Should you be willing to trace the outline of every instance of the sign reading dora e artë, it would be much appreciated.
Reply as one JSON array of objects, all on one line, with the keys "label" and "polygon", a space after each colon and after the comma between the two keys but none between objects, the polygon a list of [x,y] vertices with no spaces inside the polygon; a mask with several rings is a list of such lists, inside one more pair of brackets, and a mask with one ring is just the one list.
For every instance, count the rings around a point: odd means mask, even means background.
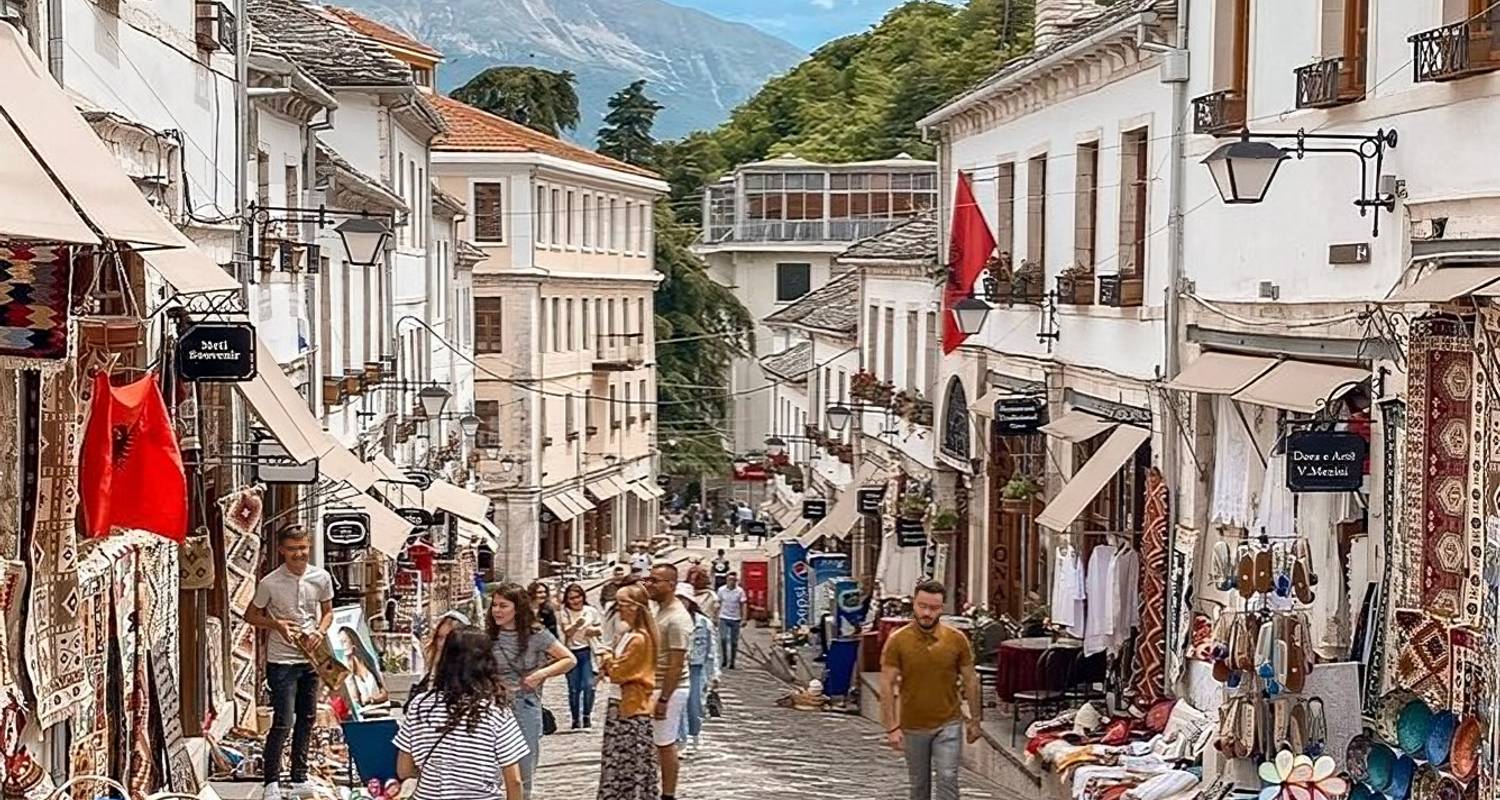
[{"label": "sign reading dora e art\u00eb", "polygon": [[252,324],[240,322],[206,322],[193,325],[182,332],[177,342],[176,356],[179,373],[183,379],[190,381],[225,382],[238,382],[252,380],[257,375],[255,329]]},{"label": "sign reading dora e art\u00eb", "polygon": [[1338,492],[1359,490],[1363,484],[1369,444],[1360,434],[1346,431],[1304,431],[1289,433],[1286,446],[1287,486],[1292,492]]}]

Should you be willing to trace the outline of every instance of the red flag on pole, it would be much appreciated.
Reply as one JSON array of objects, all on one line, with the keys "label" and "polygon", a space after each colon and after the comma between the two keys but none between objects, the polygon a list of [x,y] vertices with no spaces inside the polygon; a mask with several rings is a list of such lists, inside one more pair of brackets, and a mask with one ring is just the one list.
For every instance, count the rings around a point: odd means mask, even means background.
[{"label": "red flag on pole", "polygon": [[951,309],[956,302],[971,293],[975,282],[995,251],[996,241],[975,199],[969,176],[960,171],[956,187],[950,235],[950,250],[948,268],[948,280],[944,295],[943,351],[945,355],[959,347],[967,337],[959,329]]}]

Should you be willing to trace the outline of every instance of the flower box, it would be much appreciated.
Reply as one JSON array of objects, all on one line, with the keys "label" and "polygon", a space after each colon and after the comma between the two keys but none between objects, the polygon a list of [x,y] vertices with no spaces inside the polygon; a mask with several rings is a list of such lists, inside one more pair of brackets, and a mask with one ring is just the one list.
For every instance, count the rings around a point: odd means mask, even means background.
[{"label": "flower box", "polygon": [[1057,295],[1059,304],[1074,305],[1092,305],[1094,301],[1094,281],[1091,275],[1083,274],[1073,275],[1064,274],[1056,277]]}]

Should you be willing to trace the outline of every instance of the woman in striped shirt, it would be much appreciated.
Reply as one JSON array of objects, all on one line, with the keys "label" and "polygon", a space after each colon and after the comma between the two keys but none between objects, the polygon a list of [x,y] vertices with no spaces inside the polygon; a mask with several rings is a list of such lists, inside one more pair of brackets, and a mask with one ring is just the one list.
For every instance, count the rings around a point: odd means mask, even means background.
[{"label": "woman in striped shirt", "polygon": [[430,690],[412,698],[394,741],[398,754],[397,768],[400,778],[417,780],[413,800],[524,800],[520,762],[529,754],[527,743],[511,710],[510,699],[486,631],[467,626],[454,629],[447,637]]}]

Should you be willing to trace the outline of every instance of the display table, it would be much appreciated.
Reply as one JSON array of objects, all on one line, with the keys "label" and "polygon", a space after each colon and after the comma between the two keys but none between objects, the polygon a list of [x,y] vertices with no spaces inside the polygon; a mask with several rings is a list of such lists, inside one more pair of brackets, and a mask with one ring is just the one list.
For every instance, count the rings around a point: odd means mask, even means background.
[{"label": "display table", "polygon": [[996,656],[996,668],[995,689],[997,697],[1003,702],[1009,703],[1014,702],[1016,692],[1039,688],[1036,681],[1037,666],[1042,654],[1051,647],[1079,648],[1082,644],[1075,640],[1054,640],[1049,637],[1027,637],[1004,641],[999,645]]}]

